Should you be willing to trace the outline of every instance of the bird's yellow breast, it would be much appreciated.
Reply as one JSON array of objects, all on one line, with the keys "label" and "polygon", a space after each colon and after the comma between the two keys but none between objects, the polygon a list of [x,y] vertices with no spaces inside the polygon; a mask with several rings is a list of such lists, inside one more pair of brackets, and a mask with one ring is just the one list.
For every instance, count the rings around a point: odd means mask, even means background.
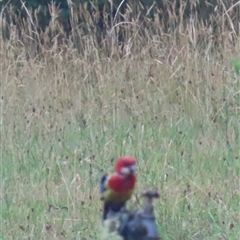
[{"label": "bird's yellow breast", "polygon": [[114,191],[111,189],[107,189],[102,195],[103,199],[107,201],[122,202],[124,202],[131,198],[132,192],[133,194],[133,189],[129,190],[128,191],[119,193]]}]

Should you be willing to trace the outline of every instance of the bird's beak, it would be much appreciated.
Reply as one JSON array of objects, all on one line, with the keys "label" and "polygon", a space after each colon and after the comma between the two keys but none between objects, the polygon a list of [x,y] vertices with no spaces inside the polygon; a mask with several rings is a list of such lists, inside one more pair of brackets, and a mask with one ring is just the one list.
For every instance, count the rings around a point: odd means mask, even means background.
[{"label": "bird's beak", "polygon": [[134,164],[129,167],[130,171],[131,172],[135,172],[136,170],[136,165]]}]

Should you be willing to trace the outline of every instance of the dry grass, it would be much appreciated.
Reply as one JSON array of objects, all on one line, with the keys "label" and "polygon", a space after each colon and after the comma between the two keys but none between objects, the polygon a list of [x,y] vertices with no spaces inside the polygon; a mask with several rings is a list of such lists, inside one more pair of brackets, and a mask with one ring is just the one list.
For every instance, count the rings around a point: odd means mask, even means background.
[{"label": "dry grass", "polygon": [[[163,32],[164,25],[155,17],[153,21],[130,18],[130,10],[124,18],[132,24],[116,25],[114,41],[107,34],[102,33],[99,37],[94,26],[87,19],[84,27],[76,26],[68,39],[59,23],[54,19],[44,32],[36,34],[29,21],[23,24],[20,32],[13,24],[7,40],[1,36],[0,64],[1,68],[1,162],[1,239],[99,239],[100,213],[101,205],[98,192],[98,183],[102,174],[112,169],[113,162],[119,155],[128,154],[134,155],[138,160],[138,186],[130,206],[139,206],[139,192],[147,188],[156,188],[160,193],[160,200],[156,201],[155,211],[160,234],[164,240],[173,239],[238,239],[239,235],[240,184],[239,119],[239,78],[230,64],[231,60],[238,57],[240,41],[231,11],[225,13],[217,10],[215,17],[222,19],[215,28],[205,25],[194,16]],[[120,29],[124,29],[124,44],[121,48],[116,42]],[[169,23],[177,22],[178,16],[170,15]],[[79,17],[73,13],[72,23]],[[3,18],[2,33],[6,30]],[[86,19],[88,14],[84,12]]]}]

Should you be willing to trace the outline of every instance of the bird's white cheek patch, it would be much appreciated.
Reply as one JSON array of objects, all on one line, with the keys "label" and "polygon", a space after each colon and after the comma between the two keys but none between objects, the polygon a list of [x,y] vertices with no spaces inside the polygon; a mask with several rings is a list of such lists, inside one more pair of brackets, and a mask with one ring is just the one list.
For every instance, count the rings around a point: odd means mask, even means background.
[{"label": "bird's white cheek patch", "polygon": [[122,167],[121,172],[121,174],[126,175],[130,174],[130,169],[127,167]]}]

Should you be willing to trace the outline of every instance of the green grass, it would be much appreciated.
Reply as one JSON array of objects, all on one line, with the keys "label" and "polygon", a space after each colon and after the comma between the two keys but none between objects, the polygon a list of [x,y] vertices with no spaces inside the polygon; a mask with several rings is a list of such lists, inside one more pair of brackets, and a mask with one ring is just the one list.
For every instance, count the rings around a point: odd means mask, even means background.
[{"label": "green grass", "polygon": [[[86,51],[78,53],[69,39],[65,45],[51,46],[41,46],[42,56],[26,59],[26,49],[19,42],[17,37],[1,42],[1,100],[1,220],[0,239],[100,239],[101,223],[101,204],[98,185],[103,173],[112,171],[114,162],[118,156],[128,154],[135,156],[138,162],[138,181],[135,195],[129,203],[130,208],[139,207],[143,203],[139,196],[144,189],[157,189],[160,194],[160,199],[155,201],[155,213],[160,235],[165,240],[181,240],[192,239],[197,240],[238,239],[240,235],[240,196],[239,87],[239,77],[231,66],[231,59],[235,59],[239,50],[237,46],[230,48],[228,44],[211,53],[208,46],[192,48],[185,34],[178,43],[169,44],[156,36],[151,37],[136,35],[131,40],[131,53],[124,58],[118,52],[118,47],[114,45],[110,57],[106,54],[108,46],[100,49],[94,40],[94,34],[81,41]],[[238,63],[233,66],[238,70]]]}]

